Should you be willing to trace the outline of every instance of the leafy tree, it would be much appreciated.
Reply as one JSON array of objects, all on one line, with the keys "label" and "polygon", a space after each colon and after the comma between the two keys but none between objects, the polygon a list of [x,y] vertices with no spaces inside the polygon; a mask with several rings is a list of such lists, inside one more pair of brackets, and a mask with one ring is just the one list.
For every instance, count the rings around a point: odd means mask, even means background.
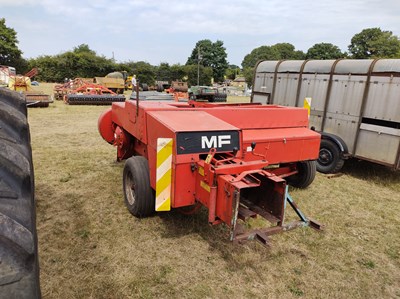
[{"label": "leafy tree", "polygon": [[225,75],[227,79],[234,80],[236,77],[240,72],[241,71],[239,66],[235,65],[229,65],[227,70],[226,71]]},{"label": "leafy tree", "polygon": [[305,58],[305,54],[301,51],[299,50],[295,51],[295,46],[289,43],[278,43],[274,45],[273,44],[272,48],[279,52],[279,59],[298,60],[302,60]]},{"label": "leafy tree", "polygon": [[39,71],[38,80],[50,82],[62,82],[66,78],[74,78],[78,77],[87,78],[92,78],[98,76],[104,76],[109,73],[118,70],[118,66],[110,59],[108,59],[103,56],[99,56],[86,45],[77,46],[73,51],[69,51],[55,56],[41,56],[36,59],[29,60],[30,67],[38,67]]},{"label": "leafy tree", "polygon": [[345,57],[345,54],[341,52],[341,50],[336,46],[330,43],[317,43],[312,46],[312,47],[308,49],[306,56],[307,59],[320,59],[324,60],[329,59],[336,59]]},{"label": "leafy tree", "polygon": [[251,87],[253,83],[254,71],[254,67],[248,67],[243,70],[243,74],[245,78],[245,80],[249,87]]},{"label": "leafy tree", "polygon": [[[37,67],[40,73],[35,78],[40,81],[51,82],[61,82],[66,77],[64,73],[60,73],[60,71],[66,71],[67,69],[62,70],[58,64],[57,59],[53,56],[45,55],[47,56],[39,56],[38,58],[29,60],[29,66],[33,68],[33,67]],[[70,78],[73,76],[69,77]]]},{"label": "leafy tree", "polygon": [[96,56],[96,52],[90,49],[88,45],[86,44],[82,44],[78,46],[73,48],[73,53],[80,54],[86,53],[87,54],[94,56]]},{"label": "leafy tree", "polygon": [[171,81],[171,75],[170,66],[168,63],[164,62],[165,63],[160,63],[160,64],[156,69],[156,74],[157,80],[164,81]]},{"label": "leafy tree", "polygon": [[6,26],[4,18],[0,18],[0,65],[7,65],[15,67],[19,73],[24,73],[27,71],[28,65],[26,60],[22,58],[22,51],[18,47],[17,33],[14,29]]},{"label": "leafy tree", "polygon": [[[211,85],[211,80],[213,76],[213,69],[210,67],[205,67],[201,65],[200,64],[199,71],[199,84],[202,85]],[[186,65],[185,68],[185,72],[187,76],[187,81],[189,86],[192,86],[197,85],[198,70],[198,66],[196,65]]]},{"label": "leafy tree", "polygon": [[144,83],[150,86],[155,84],[156,76],[156,71],[155,67],[148,63],[143,61],[140,61],[132,63],[132,73],[136,75],[138,80],[140,83]]},{"label": "leafy tree", "polygon": [[400,41],[398,37],[394,35],[391,31],[383,31],[379,28],[369,28],[361,31],[361,32],[354,35],[351,40],[351,43],[348,47],[349,51],[352,55],[352,58],[360,59],[373,58],[395,58],[400,57]]},{"label": "leafy tree", "polygon": [[260,47],[253,49],[251,53],[246,55],[242,61],[242,65],[243,69],[250,68],[254,67],[258,61],[263,60],[279,60],[280,58],[279,50],[270,46],[260,46]]},{"label": "leafy tree", "polygon": [[214,80],[218,82],[223,81],[224,79],[225,70],[228,68],[227,55],[225,47],[223,47],[223,41],[218,40],[214,43],[207,39],[205,40],[201,40],[197,42],[195,47],[193,50],[191,55],[188,59],[186,65],[197,65],[200,57],[200,64],[205,67],[210,67],[212,68]]},{"label": "leafy tree", "polygon": [[185,81],[186,78],[187,80],[187,74],[186,74],[184,66],[183,66],[179,64],[175,64],[170,67],[170,76],[171,80],[176,81],[176,80]]},{"label": "leafy tree", "polygon": [[278,43],[272,46],[261,46],[252,50],[252,52],[244,57],[242,64],[243,69],[248,68],[253,68],[259,60],[275,60],[288,59],[292,59],[299,60],[304,59],[305,55],[302,51],[296,51],[294,46],[289,43]]}]

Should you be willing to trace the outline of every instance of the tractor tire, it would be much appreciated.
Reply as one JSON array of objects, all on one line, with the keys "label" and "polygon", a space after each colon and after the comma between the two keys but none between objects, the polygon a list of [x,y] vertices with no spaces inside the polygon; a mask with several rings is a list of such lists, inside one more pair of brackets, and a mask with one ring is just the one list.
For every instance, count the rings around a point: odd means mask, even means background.
[{"label": "tractor tire", "polygon": [[316,161],[302,161],[297,163],[297,167],[298,173],[287,178],[287,180],[288,184],[296,188],[300,188],[302,189],[306,188],[314,181],[316,174]]},{"label": "tractor tire", "polygon": [[140,84],[142,85],[142,91],[148,91],[149,89],[148,85],[145,83]]},{"label": "tractor tire", "polygon": [[133,156],[126,160],[123,172],[123,179],[124,201],[129,211],[136,217],[140,218],[150,216],[155,210],[155,200],[153,191],[150,185],[150,180],[148,162],[143,156]]},{"label": "tractor tire", "polygon": [[215,100],[215,102],[226,102],[227,100],[227,96],[228,95],[224,94],[218,93],[220,94],[216,94],[214,98]]},{"label": "tractor tire", "polygon": [[35,204],[34,193],[34,178],[29,126],[27,120],[26,100],[18,93],[0,88],[0,298],[40,298],[38,251],[37,240]]},{"label": "tractor tire", "polygon": [[329,173],[336,173],[341,170],[344,164],[344,160],[341,156],[339,148],[333,141],[326,139],[322,139],[320,144],[319,157],[317,161],[317,170],[322,173],[328,174]]}]

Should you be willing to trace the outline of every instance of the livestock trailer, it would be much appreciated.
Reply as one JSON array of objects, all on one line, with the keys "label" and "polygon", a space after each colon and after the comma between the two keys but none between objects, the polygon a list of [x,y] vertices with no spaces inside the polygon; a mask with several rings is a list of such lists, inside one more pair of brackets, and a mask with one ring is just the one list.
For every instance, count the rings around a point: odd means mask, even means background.
[{"label": "livestock trailer", "polygon": [[344,160],[350,157],[366,160],[388,166],[394,169],[400,169],[400,59],[379,59],[361,60],[340,59],[336,60],[323,60],[261,61],[256,65],[251,100],[254,103],[270,104],[288,106],[303,106],[304,98],[312,99],[310,110],[310,126],[321,133],[322,137],[317,169],[322,172],[329,173],[338,172],[343,165]]}]

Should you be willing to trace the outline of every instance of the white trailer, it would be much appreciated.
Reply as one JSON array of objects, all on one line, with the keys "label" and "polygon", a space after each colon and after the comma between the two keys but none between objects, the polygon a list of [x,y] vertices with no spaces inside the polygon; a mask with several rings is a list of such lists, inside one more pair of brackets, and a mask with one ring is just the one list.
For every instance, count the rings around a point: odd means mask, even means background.
[{"label": "white trailer", "polygon": [[256,65],[252,93],[251,102],[301,107],[305,98],[311,98],[310,125],[322,135],[319,159],[317,169],[324,173],[333,173],[339,171],[343,165],[345,158],[354,157],[385,165],[400,170],[400,59],[388,59],[360,60],[341,59],[337,60],[323,60],[261,61]]}]

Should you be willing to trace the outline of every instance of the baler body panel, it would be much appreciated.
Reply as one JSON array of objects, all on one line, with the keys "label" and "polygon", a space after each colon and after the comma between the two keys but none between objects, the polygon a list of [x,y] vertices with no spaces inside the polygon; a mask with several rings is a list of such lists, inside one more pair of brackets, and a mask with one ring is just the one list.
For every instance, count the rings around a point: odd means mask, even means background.
[{"label": "baler body panel", "polygon": [[[147,112],[147,127],[152,129],[148,130],[147,143],[149,161],[151,186],[155,189],[156,181],[156,151],[158,138],[173,138],[173,145],[172,172],[171,197],[171,206],[174,208],[191,205],[195,203],[195,175],[191,169],[190,164],[199,161],[199,154],[206,154],[210,151],[209,143],[215,141],[218,147],[218,136],[232,136],[230,145],[240,147],[239,132],[237,128],[203,111],[195,111],[178,109],[171,111],[151,110]],[[220,149],[220,152],[228,152],[232,150],[232,147],[228,147],[224,150],[223,146],[228,146],[224,143]],[[202,142],[201,137],[205,137],[206,142]]]},{"label": "baler body panel", "polygon": [[292,128],[299,127],[308,128],[308,117],[307,110],[300,108],[290,108],[289,111],[287,107],[279,106],[273,106],[254,105],[250,106],[246,106],[232,107],[228,106],[224,107],[206,108],[197,108],[197,110],[202,110],[234,126],[243,130],[245,129],[282,128]]},{"label": "baler body panel", "polygon": [[[242,130],[243,140],[244,161],[250,161],[259,160],[260,156],[264,156],[267,161],[271,164],[288,163],[287,162],[313,160],[318,155],[319,149],[320,135],[317,133],[308,129],[299,127],[299,128],[258,129],[246,130]],[[257,144],[253,151],[251,145],[254,141]]]}]

